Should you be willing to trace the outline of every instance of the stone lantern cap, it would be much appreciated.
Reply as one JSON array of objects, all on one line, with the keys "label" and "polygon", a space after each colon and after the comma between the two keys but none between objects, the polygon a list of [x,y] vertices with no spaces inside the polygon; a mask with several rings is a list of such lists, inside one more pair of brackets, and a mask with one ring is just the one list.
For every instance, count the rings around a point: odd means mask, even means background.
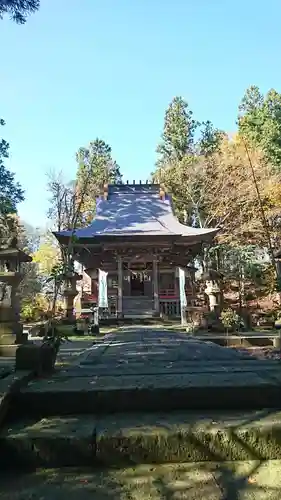
[{"label": "stone lantern cap", "polygon": [[7,260],[17,260],[20,262],[30,262],[32,261],[32,257],[23,251],[16,248],[12,248],[2,249],[0,247],[0,261]]},{"label": "stone lantern cap", "polygon": [[203,273],[202,278],[205,281],[221,281],[223,278],[223,274],[220,272],[213,269],[209,269],[209,270]]}]

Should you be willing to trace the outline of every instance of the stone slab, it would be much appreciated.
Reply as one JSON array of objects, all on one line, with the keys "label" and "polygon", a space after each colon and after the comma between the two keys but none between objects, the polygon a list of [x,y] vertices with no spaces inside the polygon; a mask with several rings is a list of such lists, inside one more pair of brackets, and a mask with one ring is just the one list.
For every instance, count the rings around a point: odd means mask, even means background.
[{"label": "stone slab", "polygon": [[126,411],[145,411],[213,409],[242,409],[270,407],[278,407],[280,403],[281,389],[280,381],[276,378],[267,374],[257,374],[253,372],[243,373],[228,373],[207,373],[195,374],[191,373],[171,375],[138,375],[120,376],[66,377],[33,381],[14,396],[15,411],[23,416],[27,412],[37,415],[84,413],[96,412],[100,413]]},{"label": "stone slab", "polygon": [[230,459],[234,461],[249,460],[256,460],[260,461],[278,459],[281,455],[281,411],[262,410],[255,412],[206,412],[202,413],[192,412],[122,414],[116,414],[105,417],[78,415],[72,415],[66,418],[61,417],[27,420],[16,423],[11,423],[0,432],[0,445],[1,449],[0,462],[1,469],[12,467],[100,466],[121,467],[134,464],[185,463],[199,461],[206,462],[210,461],[223,462]]},{"label": "stone slab", "polygon": [[7,345],[2,345],[4,344],[0,345],[0,356],[5,357],[15,357],[16,355],[17,350],[19,347],[20,346],[15,344]]},{"label": "stone slab", "polygon": [[111,365],[117,361],[131,364],[139,362],[150,364],[171,362],[200,361],[222,361],[240,359],[247,359],[247,354],[236,351],[230,350],[209,342],[197,340],[193,338],[183,334],[167,332],[164,334],[156,330],[152,329],[145,333],[142,329],[139,333],[115,334],[108,335],[107,339],[104,345],[99,344],[88,349],[76,359],[76,364],[87,365],[101,363]]},{"label": "stone slab", "polygon": [[55,379],[66,376],[81,377],[92,377],[96,375],[102,376],[141,375],[167,374],[202,373],[239,373],[256,372],[254,373],[266,372],[281,373],[281,364],[279,360],[259,360],[252,357],[245,360],[242,359],[228,360],[222,362],[218,361],[187,361],[169,361],[164,363],[154,362],[156,363],[138,362],[126,362],[119,360],[111,363],[109,368],[107,363],[101,361],[95,365],[85,363],[78,365],[74,364],[64,369],[59,373],[55,375]]},{"label": "stone slab", "polygon": [[95,429],[96,425],[94,417],[80,416],[71,416],[65,419],[61,417],[46,418],[38,421],[31,420],[15,424],[11,424],[0,433],[0,446],[1,450],[0,459],[0,463],[1,469],[8,467],[43,467],[74,466],[93,465],[96,453],[95,448]]},{"label": "stone slab", "polygon": [[23,387],[33,376],[32,372],[28,371],[20,371],[16,373],[13,372],[0,380],[0,426],[5,419],[11,403],[11,399],[13,395]]},{"label": "stone slab", "polygon": [[259,460],[278,459],[281,455],[281,412],[264,410],[258,412],[238,413],[216,412],[207,412],[203,415],[196,413],[143,414],[135,415],[116,415],[104,418],[97,424],[97,459],[105,465],[115,465],[126,464],[209,461],[242,460]]},{"label": "stone slab", "polygon": [[100,392],[106,392],[114,390],[134,390],[138,391],[144,389],[174,389],[181,388],[185,389],[192,388],[197,389],[218,388],[223,387],[230,388],[237,387],[241,388],[246,387],[262,387],[271,384],[277,384],[277,381],[273,382],[270,374],[266,371],[258,373],[251,371],[247,372],[247,378],[243,372],[219,371],[213,372],[211,377],[209,372],[195,373],[190,372],[184,373],[166,374],[158,373],[150,375],[135,374],[121,375],[118,377],[109,375],[105,376],[94,375],[91,377],[80,377],[70,376],[66,374],[52,378],[31,381],[28,385],[22,392],[26,393],[70,392],[84,391],[89,393]]}]

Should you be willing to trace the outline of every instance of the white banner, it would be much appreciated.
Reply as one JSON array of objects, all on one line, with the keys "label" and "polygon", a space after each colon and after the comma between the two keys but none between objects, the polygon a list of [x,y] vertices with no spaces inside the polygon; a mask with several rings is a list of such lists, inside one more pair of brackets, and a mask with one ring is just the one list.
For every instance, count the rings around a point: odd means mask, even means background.
[{"label": "white banner", "polygon": [[179,268],[179,280],[180,298],[180,302],[181,308],[183,308],[187,306],[187,302],[185,290],[185,270],[181,268]]},{"label": "white banner", "polygon": [[108,273],[104,271],[99,269],[99,281],[98,300],[98,307],[101,308],[108,308],[108,303],[107,284],[107,277]]}]

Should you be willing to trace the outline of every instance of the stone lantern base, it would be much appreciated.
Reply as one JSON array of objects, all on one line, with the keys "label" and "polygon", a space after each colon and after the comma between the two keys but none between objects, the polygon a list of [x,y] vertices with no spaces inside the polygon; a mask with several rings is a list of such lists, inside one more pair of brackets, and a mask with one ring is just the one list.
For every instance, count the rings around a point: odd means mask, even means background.
[{"label": "stone lantern base", "polygon": [[78,292],[73,290],[69,290],[69,289],[64,291],[65,311],[66,313],[65,318],[70,321],[72,322],[75,320],[74,307],[74,300]]},{"label": "stone lantern base", "polygon": [[3,307],[2,305],[1,310],[0,335],[0,356],[13,356],[15,353],[18,346],[27,342],[28,340],[28,334],[23,332],[23,327],[15,316],[15,310],[11,307]]}]

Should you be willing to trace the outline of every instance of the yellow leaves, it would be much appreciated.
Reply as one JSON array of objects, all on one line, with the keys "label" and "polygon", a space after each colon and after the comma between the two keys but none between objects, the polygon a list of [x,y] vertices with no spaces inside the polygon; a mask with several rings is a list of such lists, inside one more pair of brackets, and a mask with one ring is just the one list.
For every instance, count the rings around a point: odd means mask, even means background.
[{"label": "yellow leaves", "polygon": [[218,237],[220,241],[235,244],[253,244],[268,245],[268,239],[263,219],[260,203],[261,202],[266,216],[270,221],[272,233],[277,232],[271,219],[281,212],[281,175],[274,173],[270,164],[266,161],[262,152],[258,150],[247,150],[241,136],[238,134],[230,139],[226,137],[221,143],[220,150],[210,157],[187,156],[181,161],[175,162],[157,171],[155,176],[159,182],[164,182],[168,189],[175,199],[177,212],[187,211],[192,214],[191,220],[206,226],[219,226],[221,230]]},{"label": "yellow leaves", "polygon": [[281,179],[279,179],[279,176],[275,176],[270,179],[269,180],[265,186],[264,190],[264,194],[266,198],[267,206],[270,207],[281,208]]},{"label": "yellow leaves", "polygon": [[45,242],[40,245],[38,249],[33,255],[33,262],[37,263],[39,270],[40,274],[45,275],[49,275],[53,267],[59,260],[60,255],[59,248],[50,242]]}]

